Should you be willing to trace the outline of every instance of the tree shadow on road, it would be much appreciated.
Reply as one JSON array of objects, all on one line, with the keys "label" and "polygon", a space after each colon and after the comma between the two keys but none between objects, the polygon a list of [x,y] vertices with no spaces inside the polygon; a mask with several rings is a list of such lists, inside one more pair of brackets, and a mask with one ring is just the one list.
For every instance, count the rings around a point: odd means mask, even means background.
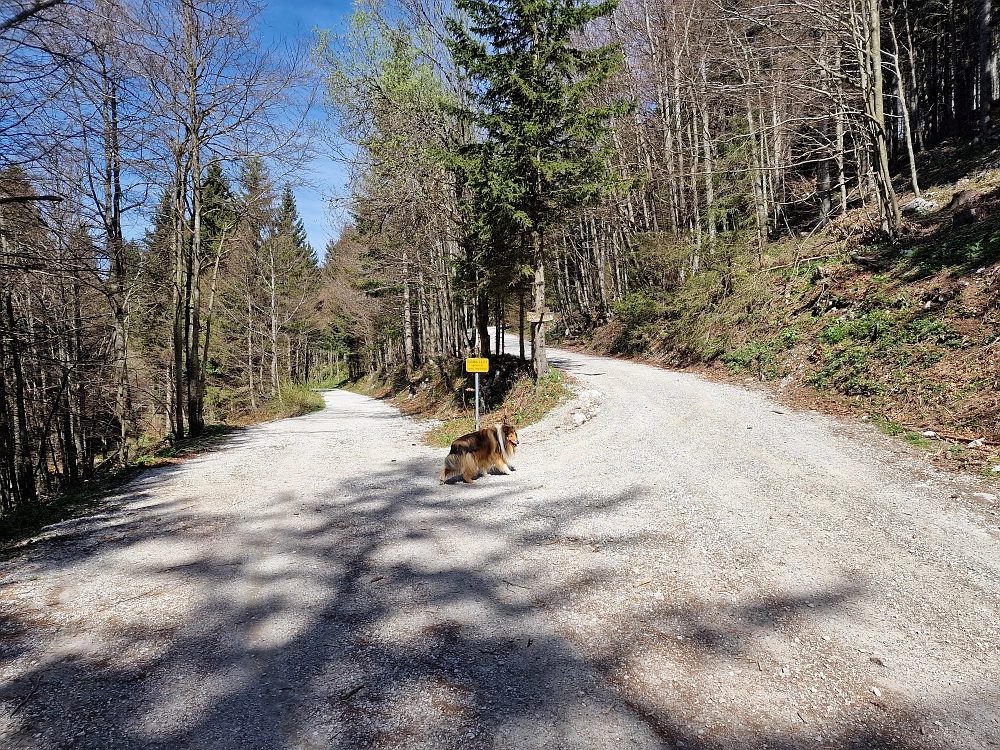
[{"label": "tree shadow on road", "polygon": [[[747,748],[935,748],[945,746],[921,731],[923,717],[889,700],[858,700],[831,721],[788,706],[793,689],[760,637],[780,628],[787,639],[824,615],[866,595],[860,580],[802,597],[775,597],[723,607],[681,595],[661,601],[622,581],[614,564],[614,549],[637,541],[626,536],[607,544],[599,556],[584,539],[569,540],[560,530],[598,501],[602,513],[631,505],[642,494],[641,487],[598,498],[581,495],[558,506],[512,497],[502,477],[488,477],[483,487],[439,487],[423,462],[404,462],[316,494],[285,492],[271,499],[266,512],[206,520],[194,497],[158,504],[155,485],[171,468],[135,486],[120,508],[34,556],[24,574],[72,585],[80,571],[131,559],[139,594],[117,595],[112,584],[89,591],[104,611],[100,621],[78,621],[57,602],[36,601],[0,617],[4,659],[19,664],[16,679],[0,686],[0,739],[9,748],[201,748],[259,750],[286,748],[441,748],[616,747]],[[742,725],[737,735],[697,721],[699,710],[719,696],[683,676],[734,665],[755,666],[766,695],[776,700],[773,721]],[[610,611],[598,611],[591,631],[580,625],[581,601],[589,607],[610,589],[619,592]],[[654,657],[677,671],[678,680],[652,683],[642,668]],[[766,717],[769,709],[732,704],[731,712]],[[801,730],[784,720],[798,710]]]}]

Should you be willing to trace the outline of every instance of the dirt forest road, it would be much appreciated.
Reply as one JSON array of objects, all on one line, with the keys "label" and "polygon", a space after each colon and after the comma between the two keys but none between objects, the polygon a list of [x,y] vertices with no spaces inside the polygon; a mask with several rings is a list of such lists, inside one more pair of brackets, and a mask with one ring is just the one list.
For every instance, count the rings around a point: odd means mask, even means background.
[{"label": "dirt forest road", "polygon": [[1000,746],[1000,552],[997,497],[978,480],[939,473],[872,430],[789,409],[758,393],[635,364],[553,351],[553,361],[578,379],[578,397],[523,433],[516,474],[438,486],[445,451],[420,444],[421,427],[385,404],[345,392],[330,392],[323,412],[248,429],[219,449],[185,463],[148,472],[92,517],[49,528],[25,556],[0,565],[0,748],[95,748],[316,749],[323,748],[895,748],[988,748]]}]

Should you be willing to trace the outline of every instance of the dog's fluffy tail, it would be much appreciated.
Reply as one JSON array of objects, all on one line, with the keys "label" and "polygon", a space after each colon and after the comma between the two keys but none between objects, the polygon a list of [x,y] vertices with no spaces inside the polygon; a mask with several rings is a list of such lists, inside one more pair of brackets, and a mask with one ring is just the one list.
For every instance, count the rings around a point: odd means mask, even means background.
[{"label": "dog's fluffy tail", "polygon": [[451,453],[446,457],[444,469],[440,477],[440,482],[442,483],[450,477],[461,472],[461,462],[462,458],[460,455]]},{"label": "dog's fluffy tail", "polygon": [[440,483],[444,483],[450,477],[461,474],[464,481],[469,482],[473,478],[477,477],[481,472],[473,453],[469,452],[459,454],[452,453],[447,456],[445,462],[445,467],[440,478]]}]

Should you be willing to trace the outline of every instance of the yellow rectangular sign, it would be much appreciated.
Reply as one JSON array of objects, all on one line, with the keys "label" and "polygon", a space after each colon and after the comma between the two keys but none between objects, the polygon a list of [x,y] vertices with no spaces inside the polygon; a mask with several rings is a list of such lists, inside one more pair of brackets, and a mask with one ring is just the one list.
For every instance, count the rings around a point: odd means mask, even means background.
[{"label": "yellow rectangular sign", "polygon": [[466,368],[466,372],[473,373],[485,373],[489,371],[489,358],[468,358],[465,360]]}]

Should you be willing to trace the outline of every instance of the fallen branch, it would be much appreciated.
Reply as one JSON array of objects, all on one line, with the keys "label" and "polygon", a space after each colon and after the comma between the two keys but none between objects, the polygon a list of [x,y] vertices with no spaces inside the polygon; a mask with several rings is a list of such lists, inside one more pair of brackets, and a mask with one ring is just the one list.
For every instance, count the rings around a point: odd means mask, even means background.
[{"label": "fallen branch", "polygon": [[834,253],[804,258],[800,259],[793,263],[783,264],[765,269],[765,272],[769,272],[786,268],[798,267],[799,265],[817,260],[824,260],[842,256],[843,252],[838,252]]},{"label": "fallen branch", "polygon": [[37,691],[41,681],[41,676],[40,674],[31,690],[25,698],[12,710],[10,715],[12,716],[28,703],[28,702],[34,695]]},{"label": "fallen branch", "polygon": [[504,583],[510,586],[526,590],[530,590],[530,588],[525,586],[514,583],[505,579],[501,579],[503,583]]},{"label": "fallen branch", "polygon": [[64,200],[62,197],[53,195],[41,195],[39,196],[0,196],[0,205],[10,203],[25,203],[37,201],[43,201],[60,202]]},{"label": "fallen branch", "polygon": [[344,701],[348,700],[356,694],[367,687],[365,684],[361,684],[352,689],[348,691],[343,693],[339,696],[339,700]]}]

